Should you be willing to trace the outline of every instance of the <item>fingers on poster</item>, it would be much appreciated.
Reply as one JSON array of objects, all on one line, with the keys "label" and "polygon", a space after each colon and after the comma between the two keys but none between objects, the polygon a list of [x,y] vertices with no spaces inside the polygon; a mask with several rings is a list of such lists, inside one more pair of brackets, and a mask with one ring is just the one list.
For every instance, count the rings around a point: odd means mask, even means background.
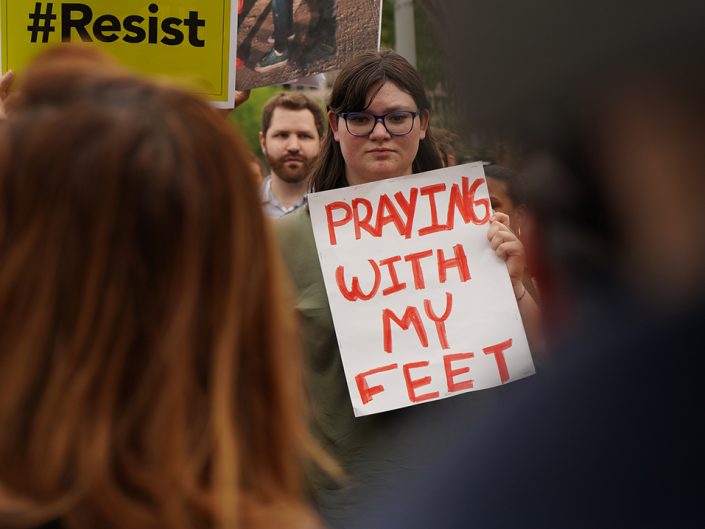
[{"label": "fingers on poster", "polygon": [[237,47],[237,89],[243,90],[261,86],[280,84],[339,68],[358,52],[378,49],[381,17],[381,0],[244,0],[239,7]]}]

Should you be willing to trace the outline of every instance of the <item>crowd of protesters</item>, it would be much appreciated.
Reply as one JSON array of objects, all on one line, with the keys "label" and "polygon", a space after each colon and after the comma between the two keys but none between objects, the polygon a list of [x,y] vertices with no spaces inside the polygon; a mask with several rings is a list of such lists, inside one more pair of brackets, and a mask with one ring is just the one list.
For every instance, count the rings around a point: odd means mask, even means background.
[{"label": "crowd of protesters", "polygon": [[[672,51],[692,50],[675,61],[667,52],[614,74],[610,88],[576,96],[563,120],[547,119],[531,133],[540,98],[527,110],[501,90],[479,89],[483,77],[468,80],[478,100],[504,97],[508,108],[515,104],[512,133],[524,134],[531,154],[523,167],[483,165],[492,209],[486,243],[505,264],[521,319],[540,366],[537,376],[503,387],[364,417],[354,417],[313,233],[306,194],[402,177],[457,164],[459,134],[432,127],[432,110],[419,74],[407,60],[391,50],[358,54],[339,71],[323,111],[320,103],[299,92],[281,92],[265,103],[259,139],[268,174],[225,117],[193,94],[132,74],[91,48],[60,46],[39,56],[22,76],[18,92],[8,98],[12,72],[0,79],[0,526],[49,529],[139,529],[507,527],[702,527],[702,392],[697,388],[703,365],[699,335],[705,310],[705,239],[699,234],[705,203],[705,123],[702,95],[705,86],[699,34],[684,23]],[[495,26],[502,11],[487,2],[472,14]],[[468,115],[482,123],[489,118],[484,108]],[[504,107],[489,117],[506,126]],[[614,36],[616,50],[629,47]]]}]

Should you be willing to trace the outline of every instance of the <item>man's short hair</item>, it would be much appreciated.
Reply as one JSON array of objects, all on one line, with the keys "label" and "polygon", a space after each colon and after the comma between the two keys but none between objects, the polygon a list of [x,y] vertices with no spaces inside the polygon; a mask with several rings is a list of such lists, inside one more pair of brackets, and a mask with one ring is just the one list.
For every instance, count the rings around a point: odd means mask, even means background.
[{"label": "man's short hair", "polygon": [[319,138],[322,138],[324,133],[324,116],[321,107],[312,99],[300,92],[281,92],[269,99],[265,105],[262,112],[262,134],[266,136],[267,131],[271,124],[272,114],[277,107],[281,107],[289,110],[308,110],[312,113]]}]

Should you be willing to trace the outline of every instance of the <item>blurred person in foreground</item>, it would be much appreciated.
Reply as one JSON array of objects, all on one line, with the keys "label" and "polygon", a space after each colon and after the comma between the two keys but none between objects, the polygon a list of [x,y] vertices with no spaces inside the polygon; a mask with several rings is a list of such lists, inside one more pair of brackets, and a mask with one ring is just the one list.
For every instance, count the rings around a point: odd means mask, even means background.
[{"label": "blurred person in foreground", "polygon": [[[456,442],[461,417],[448,416],[444,426],[456,435],[436,449],[438,456],[433,467],[394,494],[399,501],[385,503],[383,512],[369,507],[356,522],[361,528],[396,528],[692,528],[705,526],[703,495],[705,428],[701,413],[705,406],[701,381],[705,367],[702,330],[705,319],[705,238],[702,234],[705,200],[705,43],[705,3],[674,1],[667,5],[634,7],[630,2],[568,4],[545,0],[523,5],[492,0],[456,5],[446,33],[456,35],[454,21],[473,20],[473,32],[463,32],[463,56],[454,59],[483,73],[482,80],[463,78],[469,120],[520,134],[536,155],[528,169],[529,201],[536,220],[530,238],[540,270],[538,278],[555,359],[540,376],[524,381],[511,395],[511,409],[475,424]],[[509,87],[500,81],[512,77]]]},{"label": "blurred person in foreground", "polygon": [[305,504],[301,477],[308,460],[322,460],[306,429],[294,318],[286,302],[287,288],[261,211],[244,143],[221,116],[205,102],[180,90],[156,84],[118,68],[94,50],[67,47],[46,52],[30,66],[0,128],[0,444],[0,526],[84,529],[318,527],[318,522]]}]

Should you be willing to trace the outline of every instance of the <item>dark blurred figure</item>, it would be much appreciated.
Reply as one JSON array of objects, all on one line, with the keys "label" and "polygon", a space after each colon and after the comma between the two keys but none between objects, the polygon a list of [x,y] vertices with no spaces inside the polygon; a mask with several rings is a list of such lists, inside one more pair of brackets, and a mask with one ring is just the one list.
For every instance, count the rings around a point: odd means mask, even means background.
[{"label": "dark blurred figure", "polygon": [[527,170],[528,199],[536,217],[530,238],[539,258],[538,277],[554,361],[536,377],[520,382],[508,397],[510,409],[465,428],[461,417],[447,416],[435,422],[438,441],[421,448],[439,453],[434,468],[410,479],[411,484],[384,497],[385,505],[372,504],[358,521],[359,528],[396,528],[686,528],[705,527],[704,485],[705,399],[700,385],[705,365],[702,331],[705,320],[705,123],[705,3],[677,1],[656,5],[618,1],[581,3],[541,0],[529,3],[483,1],[455,3],[445,33],[459,38],[451,43],[458,77],[463,77],[469,122],[518,134],[535,155]]},{"label": "dark blurred figure", "polygon": [[159,85],[122,70],[92,49],[57,48],[39,57],[24,74],[21,88],[0,128],[0,527],[67,529],[161,529],[310,528],[319,526],[306,504],[302,487],[304,468],[319,452],[307,433],[293,310],[287,309],[287,284],[260,206],[244,143],[224,118],[203,101],[180,90]]}]

